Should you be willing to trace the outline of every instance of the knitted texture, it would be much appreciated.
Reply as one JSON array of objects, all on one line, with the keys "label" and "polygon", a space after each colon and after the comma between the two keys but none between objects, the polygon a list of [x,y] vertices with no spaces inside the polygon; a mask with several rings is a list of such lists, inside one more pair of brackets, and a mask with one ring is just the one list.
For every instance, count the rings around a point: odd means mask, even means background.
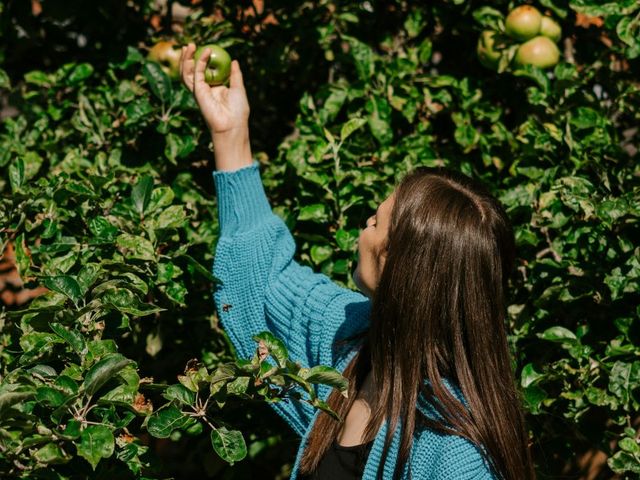
[{"label": "knitted texture", "polygon": [[[369,299],[361,293],[341,287],[324,275],[294,261],[295,241],[283,220],[272,212],[261,181],[258,161],[253,161],[252,165],[229,171],[213,171],[217,197],[220,234],[215,251],[213,273],[221,282],[214,291],[213,297],[219,320],[235,348],[237,357],[250,359],[254,355],[257,345],[252,336],[267,329],[284,341],[291,359],[306,367],[322,364],[332,366],[342,372],[356,353],[356,349],[336,351],[332,343],[368,328],[371,304]],[[409,461],[403,467],[403,478],[409,478],[409,468],[413,479],[456,480],[474,479],[481,480],[495,478],[476,446],[460,436],[443,434],[424,428],[415,432]],[[301,438],[291,476],[292,480],[297,478],[299,464],[311,428],[320,411],[307,403],[288,400],[269,404]],[[401,429],[397,425],[386,461],[381,457],[388,425],[386,420],[377,434],[369,454],[363,476],[364,480],[376,480],[378,469],[382,469],[384,479],[391,478],[399,448]],[[315,392],[326,402],[332,387],[318,384]],[[457,385],[445,384],[461,401],[465,401]]]}]

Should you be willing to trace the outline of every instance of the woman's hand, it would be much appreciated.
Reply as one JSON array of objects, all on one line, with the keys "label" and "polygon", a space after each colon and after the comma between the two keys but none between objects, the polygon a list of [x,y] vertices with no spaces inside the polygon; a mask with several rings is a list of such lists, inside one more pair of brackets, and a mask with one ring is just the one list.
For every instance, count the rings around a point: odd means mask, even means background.
[{"label": "woman's hand", "polygon": [[180,61],[180,75],[187,88],[193,93],[204,118],[213,137],[229,134],[235,132],[244,132],[248,127],[248,119],[250,110],[243,82],[242,74],[237,60],[232,60],[230,76],[230,88],[223,85],[215,86],[210,86],[205,82],[204,73],[209,56],[210,50],[206,49],[196,64],[193,57],[197,46],[190,42],[187,46],[183,46]]},{"label": "woman's hand", "polygon": [[249,138],[248,120],[250,111],[239,64],[236,60],[232,60],[230,76],[230,88],[222,85],[212,87],[205,82],[204,73],[209,56],[210,50],[206,48],[196,65],[193,56],[196,48],[194,43],[189,43],[186,47],[182,47],[180,63],[180,76],[187,87],[195,96],[197,103],[211,133],[214,147],[216,169],[231,171],[253,164]]}]

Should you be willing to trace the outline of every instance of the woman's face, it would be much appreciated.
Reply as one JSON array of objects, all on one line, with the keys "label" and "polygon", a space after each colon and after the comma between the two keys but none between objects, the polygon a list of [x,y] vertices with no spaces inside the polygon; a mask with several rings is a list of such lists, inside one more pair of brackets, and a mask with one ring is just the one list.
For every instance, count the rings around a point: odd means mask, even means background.
[{"label": "woman's face", "polygon": [[388,198],[379,205],[377,212],[368,219],[366,223],[366,227],[360,233],[358,241],[358,262],[353,275],[354,282],[360,291],[368,297],[372,297],[373,293],[376,289],[386,256],[385,247],[390,220],[390,216],[395,196],[395,191]]}]

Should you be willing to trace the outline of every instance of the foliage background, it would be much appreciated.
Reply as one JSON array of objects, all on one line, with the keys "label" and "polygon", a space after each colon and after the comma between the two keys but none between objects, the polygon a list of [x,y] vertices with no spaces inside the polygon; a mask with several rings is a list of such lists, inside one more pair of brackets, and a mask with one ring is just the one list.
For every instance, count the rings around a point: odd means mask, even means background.
[{"label": "foliage background", "polygon": [[[351,289],[358,229],[408,169],[418,165],[446,165],[483,180],[506,205],[516,228],[520,260],[513,278],[509,322],[516,375],[527,400],[528,420],[539,478],[632,478],[640,472],[640,424],[639,233],[640,7],[637,1],[543,0],[532,3],[561,22],[563,60],[552,70],[527,69],[497,73],[483,68],[475,57],[475,45],[482,28],[500,28],[501,17],[519,2],[447,0],[428,2],[385,1],[251,2],[108,0],[99,7],[80,1],[0,2],[0,84],[3,106],[0,133],[1,248],[13,244],[16,265],[28,288],[43,284],[53,292],[31,302],[29,314],[9,315],[17,306],[4,308],[0,317],[0,471],[4,477],[81,478],[86,476],[243,478],[256,470],[270,478],[287,478],[299,440],[263,401],[238,398],[225,404],[219,419],[243,431],[249,450],[247,458],[231,466],[214,454],[209,436],[175,430],[169,438],[156,438],[146,433],[145,415],[163,400],[152,385],[172,384],[193,357],[211,369],[234,358],[231,346],[216,322],[211,297],[214,280],[209,274],[217,233],[210,141],[193,100],[178,82],[171,83],[143,60],[147,48],[159,39],[219,43],[241,62],[251,106],[251,142],[274,210],[286,220],[298,242],[298,259]],[[128,391],[114,407],[100,406],[94,411],[116,436],[114,450],[81,454],[71,439],[50,436],[54,407],[74,386],[55,380],[62,371],[80,382],[84,374],[73,366],[116,351],[137,363],[119,374],[114,387]],[[117,290],[94,305],[86,288],[73,293],[48,277],[73,276],[81,284],[96,271]],[[30,382],[41,392],[32,400],[10,401]],[[156,196],[139,196],[144,176],[151,177]],[[77,333],[70,341],[50,326],[54,321]],[[32,369],[18,378],[9,375],[17,366]]]}]

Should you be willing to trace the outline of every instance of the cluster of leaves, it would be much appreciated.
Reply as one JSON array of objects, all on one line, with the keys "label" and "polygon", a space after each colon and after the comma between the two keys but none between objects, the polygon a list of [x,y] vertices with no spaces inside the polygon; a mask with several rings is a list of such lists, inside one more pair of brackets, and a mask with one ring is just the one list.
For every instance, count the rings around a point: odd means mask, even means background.
[{"label": "cluster of leaves", "polygon": [[[193,305],[211,316],[210,294],[217,282],[202,262],[210,260],[217,232],[211,201],[189,172],[171,171],[179,160],[195,152],[203,129],[188,117],[197,113],[193,98],[186,88],[171,82],[156,63],[145,61],[141,52],[129,47],[125,60],[111,64],[103,76],[90,63],[67,63],[50,73],[39,70],[29,71],[20,85],[21,115],[3,120],[0,166],[6,173],[0,183],[1,251],[11,242],[14,246],[16,267],[27,287],[42,285],[49,290],[22,309],[3,312],[0,318],[2,371],[0,377],[0,471],[3,478],[49,478],[52,467],[60,478],[110,471],[125,479],[163,475],[142,437],[145,431],[157,438],[180,438],[176,433],[199,436],[206,425],[211,428],[210,448],[230,465],[248,455],[244,437],[221,413],[230,397],[269,403],[290,399],[305,402],[336,415],[317,395],[315,384],[331,385],[346,394],[346,380],[333,368],[320,365],[309,369],[289,359],[285,345],[269,332],[249,332],[261,346],[252,360],[233,357],[226,335],[221,346],[210,341],[203,362],[189,362],[178,384],[160,383],[149,375],[148,357],[156,357],[176,331],[184,339],[184,329],[197,325],[189,319],[187,296],[204,280],[204,301]],[[182,312],[183,318],[172,318],[175,311]],[[199,150],[212,155],[205,144]],[[187,351],[198,345],[184,344]]]},{"label": "cluster of leaves", "polygon": [[[513,278],[509,322],[514,368],[527,403],[529,424],[539,476],[578,472],[578,455],[593,448],[606,452],[609,473],[639,474],[640,344],[640,226],[639,98],[640,6],[636,1],[542,0],[533,4],[563,24],[563,59],[549,72],[531,66],[498,75],[481,67],[474,53],[478,34],[515,6],[514,2],[443,0],[422,5],[392,0],[380,3],[348,1],[291,7],[290,2],[271,2],[260,16],[236,18],[234,2],[218,2],[229,21],[212,22],[196,7],[178,41],[215,42],[227,47],[240,58],[252,108],[252,143],[273,208],[287,222],[298,242],[298,259],[352,289],[356,239],[364,222],[407,171],[419,165],[451,167],[481,180],[502,200],[515,226],[519,263]],[[324,367],[308,370],[288,359],[277,339],[258,334],[277,364],[257,359],[231,359],[232,346],[211,315],[210,292],[215,283],[207,268],[217,236],[210,183],[199,184],[211,153],[193,98],[131,45],[121,45],[122,57],[104,66],[104,59],[29,72],[20,79],[0,72],[0,87],[19,86],[11,98],[21,114],[4,120],[0,134],[1,245],[14,241],[19,271],[29,285],[43,284],[52,291],[21,311],[0,315],[1,393],[0,402],[0,463],[14,475],[23,466],[23,476],[44,475],[44,465],[64,476],[69,464],[54,465],[75,452],[105,472],[123,465],[129,476],[153,476],[158,465],[149,456],[142,432],[175,439],[211,428],[209,447],[231,463],[242,458],[245,446],[228,413],[207,418],[206,409],[222,407],[220,395],[251,396],[267,403],[285,395],[300,400],[304,391],[316,408],[327,407],[315,396],[314,380],[344,388],[339,376]],[[174,385],[165,373],[196,351],[201,353]],[[98,365],[117,365],[103,384],[93,384]],[[279,22],[261,30],[253,27],[269,13]],[[294,117],[294,131],[284,138],[288,116]],[[82,443],[102,446],[89,453]]]},{"label": "cluster of leaves", "polygon": [[[253,337],[259,346],[252,360],[239,359],[234,363],[220,364],[213,373],[209,373],[206,367],[195,361],[188,365],[184,375],[178,376],[179,383],[171,385],[164,391],[163,396],[171,401],[148,418],[147,429],[154,437],[167,438],[177,429],[183,429],[189,433],[200,433],[204,425],[195,419],[201,418],[212,428],[211,441],[214,449],[220,457],[231,463],[243,459],[246,455],[246,446],[241,432],[237,430],[228,431],[225,426],[217,428],[211,424],[206,414],[210,402],[215,403],[219,409],[223,407],[229,394],[245,397],[252,399],[258,395],[266,401],[271,402],[282,401],[283,398],[304,401],[325,411],[338,420],[338,415],[318,396],[313,384],[323,384],[338,388],[343,395],[347,395],[348,385],[346,379],[332,367],[318,365],[310,368],[304,367],[288,358],[286,346],[269,332],[265,331]],[[304,398],[299,390],[294,390],[298,385],[309,395],[309,399]],[[268,354],[275,360],[275,364],[268,361]]]}]

